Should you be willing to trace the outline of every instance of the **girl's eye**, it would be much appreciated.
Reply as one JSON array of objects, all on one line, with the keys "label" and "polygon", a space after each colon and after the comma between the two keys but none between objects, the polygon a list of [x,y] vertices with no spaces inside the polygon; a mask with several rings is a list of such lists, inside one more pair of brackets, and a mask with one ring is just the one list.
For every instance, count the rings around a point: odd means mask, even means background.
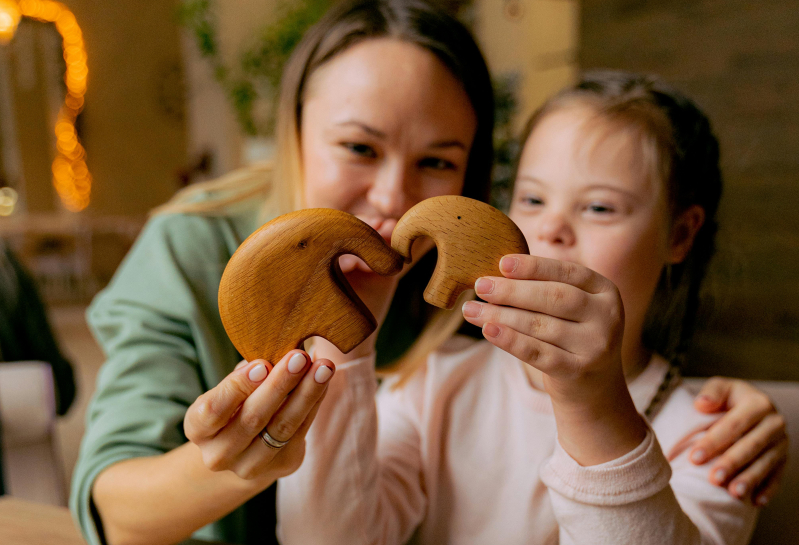
[{"label": "girl's eye", "polygon": [[349,142],[345,142],[341,144],[341,145],[354,154],[361,157],[370,158],[375,158],[377,154],[374,149],[370,146],[365,144]]},{"label": "girl's eye", "polygon": [[612,214],[616,210],[611,206],[606,204],[600,203],[592,203],[588,205],[587,209],[591,212],[599,214]]},{"label": "girl's eye", "polygon": [[451,162],[444,159],[433,157],[428,157],[423,159],[419,163],[421,167],[425,168],[429,168],[437,170],[453,170],[457,167]]},{"label": "girl's eye", "polygon": [[525,196],[520,196],[519,201],[523,204],[529,206],[538,206],[543,204],[543,200],[541,198],[534,196],[527,195]]}]

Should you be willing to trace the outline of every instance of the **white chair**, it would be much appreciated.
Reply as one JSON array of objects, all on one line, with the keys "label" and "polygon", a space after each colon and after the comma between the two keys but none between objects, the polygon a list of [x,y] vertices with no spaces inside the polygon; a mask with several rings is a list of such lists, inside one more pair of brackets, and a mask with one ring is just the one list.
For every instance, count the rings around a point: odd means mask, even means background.
[{"label": "white chair", "polygon": [[62,506],[66,506],[66,490],[55,438],[55,399],[51,367],[46,362],[0,362],[0,414],[2,433],[2,457],[4,485],[8,495],[30,501]]},{"label": "white chair", "polygon": [[[799,545],[799,382],[763,381],[751,381],[754,385],[767,393],[786,420],[787,430],[790,441],[790,448],[788,465],[783,477],[780,490],[770,503],[762,510],[750,545]],[[686,379],[686,383],[691,390],[698,391],[705,379]]]}]

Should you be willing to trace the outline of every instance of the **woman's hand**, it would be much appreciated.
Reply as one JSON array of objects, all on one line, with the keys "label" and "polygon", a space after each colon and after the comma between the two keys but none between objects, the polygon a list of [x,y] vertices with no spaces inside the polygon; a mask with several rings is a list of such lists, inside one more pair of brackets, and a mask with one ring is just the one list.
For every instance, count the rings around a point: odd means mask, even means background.
[{"label": "woman's hand", "polygon": [[689,457],[693,463],[700,464],[720,454],[712,465],[709,475],[710,481],[721,486],[726,486],[730,494],[740,499],[750,499],[758,505],[766,505],[776,492],[787,462],[788,444],[784,418],[777,411],[768,396],[745,381],[718,377],[714,377],[705,382],[695,401],[695,407],[700,411],[707,413],[727,411],[694,446]]},{"label": "woman's hand", "polygon": [[[264,488],[278,478],[294,472],[303,460],[305,448],[304,438],[324,396],[329,381],[335,370],[334,363],[323,359],[310,363],[310,357],[301,350],[290,351],[275,367],[262,360],[243,362],[214,388],[199,397],[189,408],[184,420],[184,428],[187,438],[199,447],[204,464],[213,471],[229,470],[243,479],[262,483]],[[287,443],[278,448],[268,445],[261,433],[265,430],[275,441]]]},{"label": "woman's hand", "polygon": [[552,400],[561,446],[582,465],[593,465],[617,458],[639,446],[646,433],[645,424],[636,411],[625,382],[621,353],[624,322],[622,301],[617,288],[607,279],[585,267],[576,264],[526,255],[503,256],[499,267],[505,277],[484,277],[475,282],[477,294],[487,303],[467,302],[463,309],[465,320],[483,328],[484,336],[494,344],[544,373],[544,384]]}]

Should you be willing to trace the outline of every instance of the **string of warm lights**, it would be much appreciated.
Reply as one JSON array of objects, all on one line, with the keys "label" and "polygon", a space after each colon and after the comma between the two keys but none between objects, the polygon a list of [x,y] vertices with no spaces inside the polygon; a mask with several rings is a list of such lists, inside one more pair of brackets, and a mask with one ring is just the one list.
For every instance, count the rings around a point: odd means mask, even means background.
[{"label": "string of warm lights", "polygon": [[16,28],[20,15],[44,22],[53,23],[62,38],[66,67],[65,80],[67,91],[65,100],[58,114],[55,128],[57,155],[52,166],[54,186],[65,207],[72,211],[80,211],[88,206],[90,198],[92,179],[85,161],[85,150],[79,141],[75,127],[76,118],[83,108],[88,76],[87,58],[82,33],[72,12],[65,6],[59,2],[48,0],[20,0],[16,6],[8,0],[0,0],[0,34],[3,30],[4,13],[9,24],[8,37],[9,41]]}]

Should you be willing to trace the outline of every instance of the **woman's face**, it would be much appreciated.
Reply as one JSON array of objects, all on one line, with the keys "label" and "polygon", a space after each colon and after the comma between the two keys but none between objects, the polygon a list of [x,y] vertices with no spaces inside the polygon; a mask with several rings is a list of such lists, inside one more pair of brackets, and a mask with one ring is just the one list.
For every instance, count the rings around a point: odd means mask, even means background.
[{"label": "woman's face", "polygon": [[[674,238],[665,191],[660,182],[647,175],[649,169],[642,166],[638,147],[631,133],[594,125],[587,129],[586,120],[598,121],[591,107],[577,104],[560,108],[545,116],[534,130],[523,149],[510,212],[510,216],[525,234],[531,254],[581,264],[605,276],[619,288],[625,309],[625,345],[630,338],[640,340],[645,316],[664,265],[682,260],[693,239],[693,234],[686,240]],[[681,217],[676,222],[687,221]]]},{"label": "woman's face", "polygon": [[351,47],[316,70],[310,79],[303,105],[301,127],[301,147],[305,202],[306,206],[332,208],[348,212],[365,220],[386,236],[390,236],[397,220],[410,208],[425,198],[462,192],[467,163],[477,125],[475,113],[461,84],[432,53],[416,45],[394,39],[381,38],[367,40]]}]

